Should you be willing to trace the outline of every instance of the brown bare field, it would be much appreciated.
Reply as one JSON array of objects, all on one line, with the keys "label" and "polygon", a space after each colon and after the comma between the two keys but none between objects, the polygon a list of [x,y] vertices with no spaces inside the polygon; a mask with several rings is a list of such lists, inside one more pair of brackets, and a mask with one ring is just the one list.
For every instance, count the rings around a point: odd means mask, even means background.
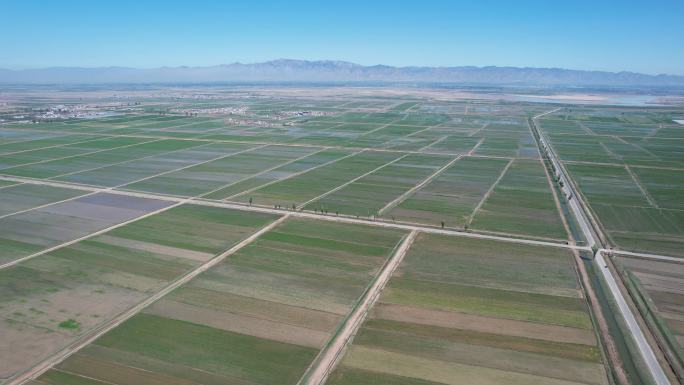
[{"label": "brown bare field", "polygon": [[202,303],[204,307],[214,309],[224,309],[250,316],[288,324],[299,325],[306,324],[308,328],[312,330],[325,331],[335,327],[340,320],[340,315],[316,310],[305,307],[296,307],[281,303],[227,293],[209,290],[194,285],[184,287],[172,294],[169,299],[190,304]]},{"label": "brown bare field", "polygon": [[387,304],[379,304],[373,310],[373,318],[384,319],[418,324],[470,330],[480,332],[500,334],[559,342],[590,345],[596,345],[596,335],[590,330],[553,325],[533,323],[521,321],[471,315],[462,313],[421,308],[410,306]]},{"label": "brown bare field", "polygon": [[249,316],[233,313],[229,310],[223,310],[209,309],[164,299],[145,311],[148,313],[163,317],[206,325],[211,327],[242,334],[247,334],[260,338],[321,349],[323,344],[328,338],[328,333],[324,331],[317,331],[305,327]]},{"label": "brown bare field", "polygon": [[[531,384],[548,385],[579,385],[583,382],[565,380],[479,366],[421,358],[414,356],[354,346],[348,355],[344,365],[354,368],[384,372],[413,378],[417,378],[449,385],[527,385]],[[606,384],[600,382],[593,384]]]},{"label": "brown bare field", "polygon": [[122,245],[135,250],[143,251],[178,258],[186,258],[194,261],[203,262],[213,257],[213,254],[174,247],[162,245],[156,243],[127,239],[108,235],[104,235],[98,238],[100,242],[116,246],[118,245]]}]

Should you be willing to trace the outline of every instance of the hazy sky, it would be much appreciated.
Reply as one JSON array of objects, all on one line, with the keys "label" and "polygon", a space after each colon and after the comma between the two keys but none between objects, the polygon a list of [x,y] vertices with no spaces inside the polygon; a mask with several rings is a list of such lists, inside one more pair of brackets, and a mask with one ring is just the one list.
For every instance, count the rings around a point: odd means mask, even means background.
[{"label": "hazy sky", "polygon": [[64,1],[0,0],[0,68],[32,68],[52,66],[129,66],[138,67],[211,65],[234,62],[256,62],[280,58],[345,60],[363,64],[451,66],[471,65],[526,66],[684,74],[684,0],[620,1],[593,0],[553,1],[502,0],[446,1],[419,0],[413,1],[239,1]]}]

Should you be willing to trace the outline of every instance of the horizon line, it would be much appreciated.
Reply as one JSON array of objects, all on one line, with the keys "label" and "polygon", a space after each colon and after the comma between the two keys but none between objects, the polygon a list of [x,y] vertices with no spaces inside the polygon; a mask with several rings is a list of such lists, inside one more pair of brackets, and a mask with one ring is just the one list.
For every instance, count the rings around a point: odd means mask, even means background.
[{"label": "horizon line", "polygon": [[143,70],[151,70],[169,68],[173,69],[184,68],[205,68],[236,65],[253,65],[264,64],[282,61],[317,63],[342,63],[366,68],[377,67],[387,67],[400,69],[415,68],[445,69],[462,68],[473,68],[478,69],[495,68],[555,70],[567,71],[590,72],[617,74],[635,74],[653,76],[669,76],[684,77],[684,73],[654,73],[625,70],[582,69],[559,67],[529,66],[501,65],[492,64],[490,65],[392,65],[379,63],[377,64],[361,64],[347,60],[337,59],[317,59],[313,60],[305,59],[281,58],[267,60],[250,62],[236,61],[214,64],[198,65],[163,65],[149,67],[145,66],[117,65],[84,66],[80,65],[55,65],[36,67],[8,66],[0,65],[0,70],[9,71],[24,71],[58,69],[114,69],[112,68]]}]

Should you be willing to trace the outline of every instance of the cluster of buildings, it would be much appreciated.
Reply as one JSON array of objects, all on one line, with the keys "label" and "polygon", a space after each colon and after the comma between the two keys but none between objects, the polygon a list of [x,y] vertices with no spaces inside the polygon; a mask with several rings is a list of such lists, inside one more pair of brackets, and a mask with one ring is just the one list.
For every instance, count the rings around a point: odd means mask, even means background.
[{"label": "cluster of buildings", "polygon": [[181,109],[172,109],[171,112],[180,113],[184,113],[192,115],[196,115],[200,114],[207,115],[246,115],[248,108],[245,106],[240,106],[238,107],[227,107],[211,108]]}]

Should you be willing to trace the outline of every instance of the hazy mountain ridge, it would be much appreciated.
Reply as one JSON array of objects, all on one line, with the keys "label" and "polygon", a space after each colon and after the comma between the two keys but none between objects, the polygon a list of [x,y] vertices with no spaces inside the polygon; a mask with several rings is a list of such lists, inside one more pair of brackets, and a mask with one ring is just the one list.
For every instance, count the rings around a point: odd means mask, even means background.
[{"label": "hazy mountain ridge", "polygon": [[463,66],[459,67],[396,67],[384,65],[365,66],[349,62],[325,60],[315,61],[280,59],[266,62],[248,64],[238,63],[201,67],[165,67],[146,69],[123,67],[100,67],[92,68],[70,67],[56,67],[40,69],[14,70],[0,69],[0,83],[165,83],[279,81],[306,82],[411,82],[493,84],[512,84],[588,86],[684,86],[684,76],[670,75],[650,75],[631,72],[614,72],[571,70],[555,68],[509,67],[488,66],[484,67]]}]

